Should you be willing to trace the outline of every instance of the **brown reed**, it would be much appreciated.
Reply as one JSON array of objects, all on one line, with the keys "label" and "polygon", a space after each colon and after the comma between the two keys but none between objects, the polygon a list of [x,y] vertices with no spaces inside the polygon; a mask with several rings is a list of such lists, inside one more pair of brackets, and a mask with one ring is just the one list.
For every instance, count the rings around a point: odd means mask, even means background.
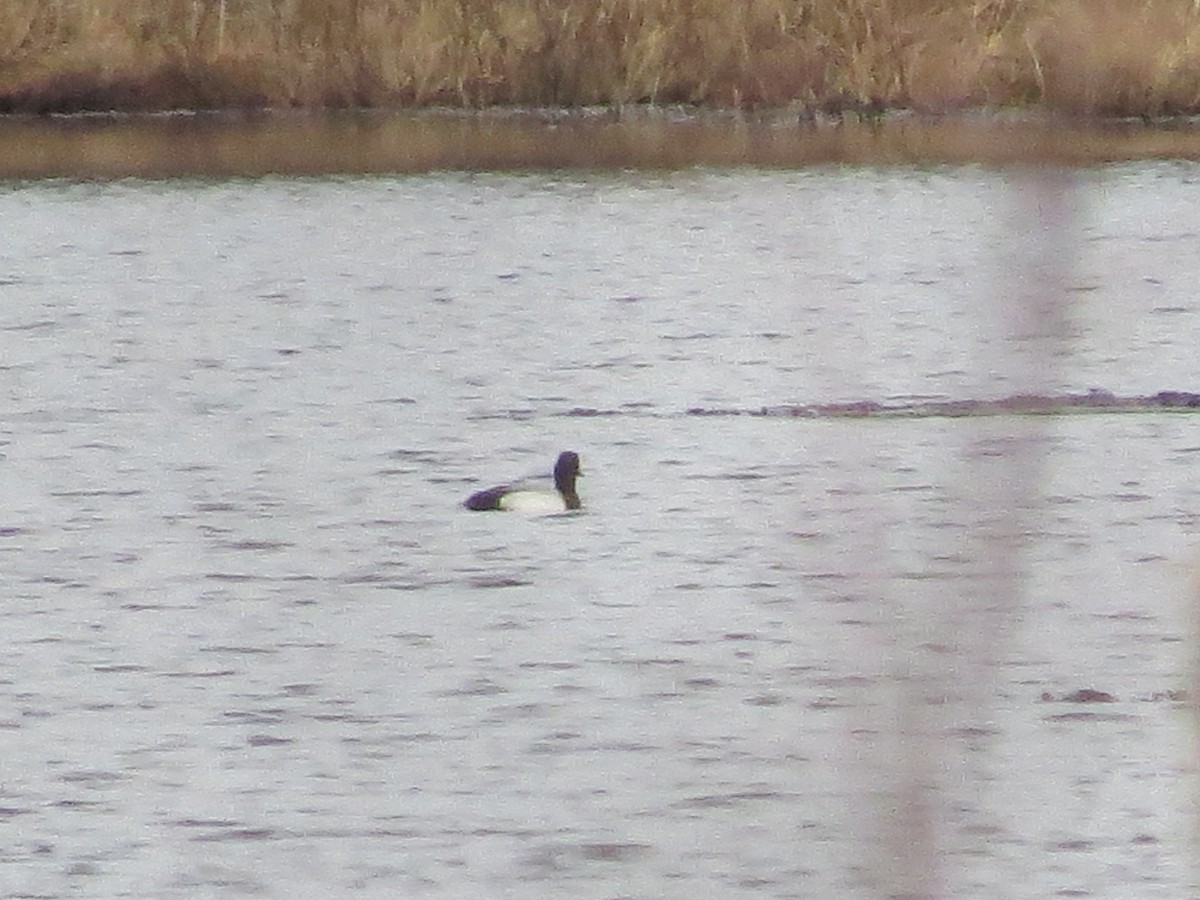
[{"label": "brown reed", "polygon": [[786,107],[832,111],[907,108],[939,112],[967,107],[1036,105],[1075,114],[1152,116],[1200,111],[1200,3],[1192,0],[619,0],[209,0],[6,0],[0,23],[0,111],[288,106],[567,106],[683,103],[722,107]]}]

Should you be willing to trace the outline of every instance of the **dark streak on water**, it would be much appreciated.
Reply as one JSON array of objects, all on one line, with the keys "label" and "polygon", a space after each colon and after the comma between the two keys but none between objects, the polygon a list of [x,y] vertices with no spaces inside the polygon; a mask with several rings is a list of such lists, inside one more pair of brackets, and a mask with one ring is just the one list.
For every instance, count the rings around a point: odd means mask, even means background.
[{"label": "dark streak on water", "polygon": [[[738,415],[825,418],[901,417],[912,418],[946,417],[950,418],[1007,415],[1060,415],[1090,413],[1130,413],[1171,411],[1200,413],[1200,394],[1182,391],[1162,391],[1146,396],[1119,397],[1107,391],[1094,389],[1086,393],[1055,395],[1023,394],[994,399],[932,400],[903,403],[883,403],[867,400],[836,403],[763,407],[751,410],[695,407],[687,410],[688,415],[709,416]],[[611,415],[618,411],[572,410],[563,415]]]}]

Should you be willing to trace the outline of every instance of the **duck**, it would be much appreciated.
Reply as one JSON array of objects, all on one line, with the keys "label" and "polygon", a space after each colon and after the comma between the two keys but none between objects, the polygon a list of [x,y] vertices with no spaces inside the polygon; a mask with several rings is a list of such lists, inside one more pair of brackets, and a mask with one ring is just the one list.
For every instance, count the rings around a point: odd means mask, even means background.
[{"label": "duck", "polygon": [[564,451],[559,454],[553,470],[554,485],[553,490],[525,483],[516,483],[501,485],[477,492],[468,497],[464,504],[467,509],[475,511],[510,511],[540,513],[560,512],[581,509],[581,503],[576,490],[576,478],[582,476],[579,455],[572,451]]}]

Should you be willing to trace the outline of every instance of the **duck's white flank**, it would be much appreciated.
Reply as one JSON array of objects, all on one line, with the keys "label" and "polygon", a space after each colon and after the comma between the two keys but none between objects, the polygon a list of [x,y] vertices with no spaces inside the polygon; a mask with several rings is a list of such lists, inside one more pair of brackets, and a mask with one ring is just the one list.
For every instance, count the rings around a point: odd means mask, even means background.
[{"label": "duck's white flank", "polygon": [[499,510],[533,514],[547,514],[557,512],[564,512],[568,508],[561,495],[556,492],[529,490],[516,490],[504,494],[499,501]]}]

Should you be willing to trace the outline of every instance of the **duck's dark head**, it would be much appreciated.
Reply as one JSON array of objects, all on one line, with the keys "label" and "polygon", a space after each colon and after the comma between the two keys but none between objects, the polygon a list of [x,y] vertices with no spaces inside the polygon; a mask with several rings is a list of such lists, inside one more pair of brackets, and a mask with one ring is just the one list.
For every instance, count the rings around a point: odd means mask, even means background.
[{"label": "duck's dark head", "polygon": [[567,502],[569,508],[579,509],[579,502],[575,486],[576,478],[583,475],[578,454],[571,451],[564,451],[559,455],[554,468],[554,480],[556,489],[563,495]]}]

